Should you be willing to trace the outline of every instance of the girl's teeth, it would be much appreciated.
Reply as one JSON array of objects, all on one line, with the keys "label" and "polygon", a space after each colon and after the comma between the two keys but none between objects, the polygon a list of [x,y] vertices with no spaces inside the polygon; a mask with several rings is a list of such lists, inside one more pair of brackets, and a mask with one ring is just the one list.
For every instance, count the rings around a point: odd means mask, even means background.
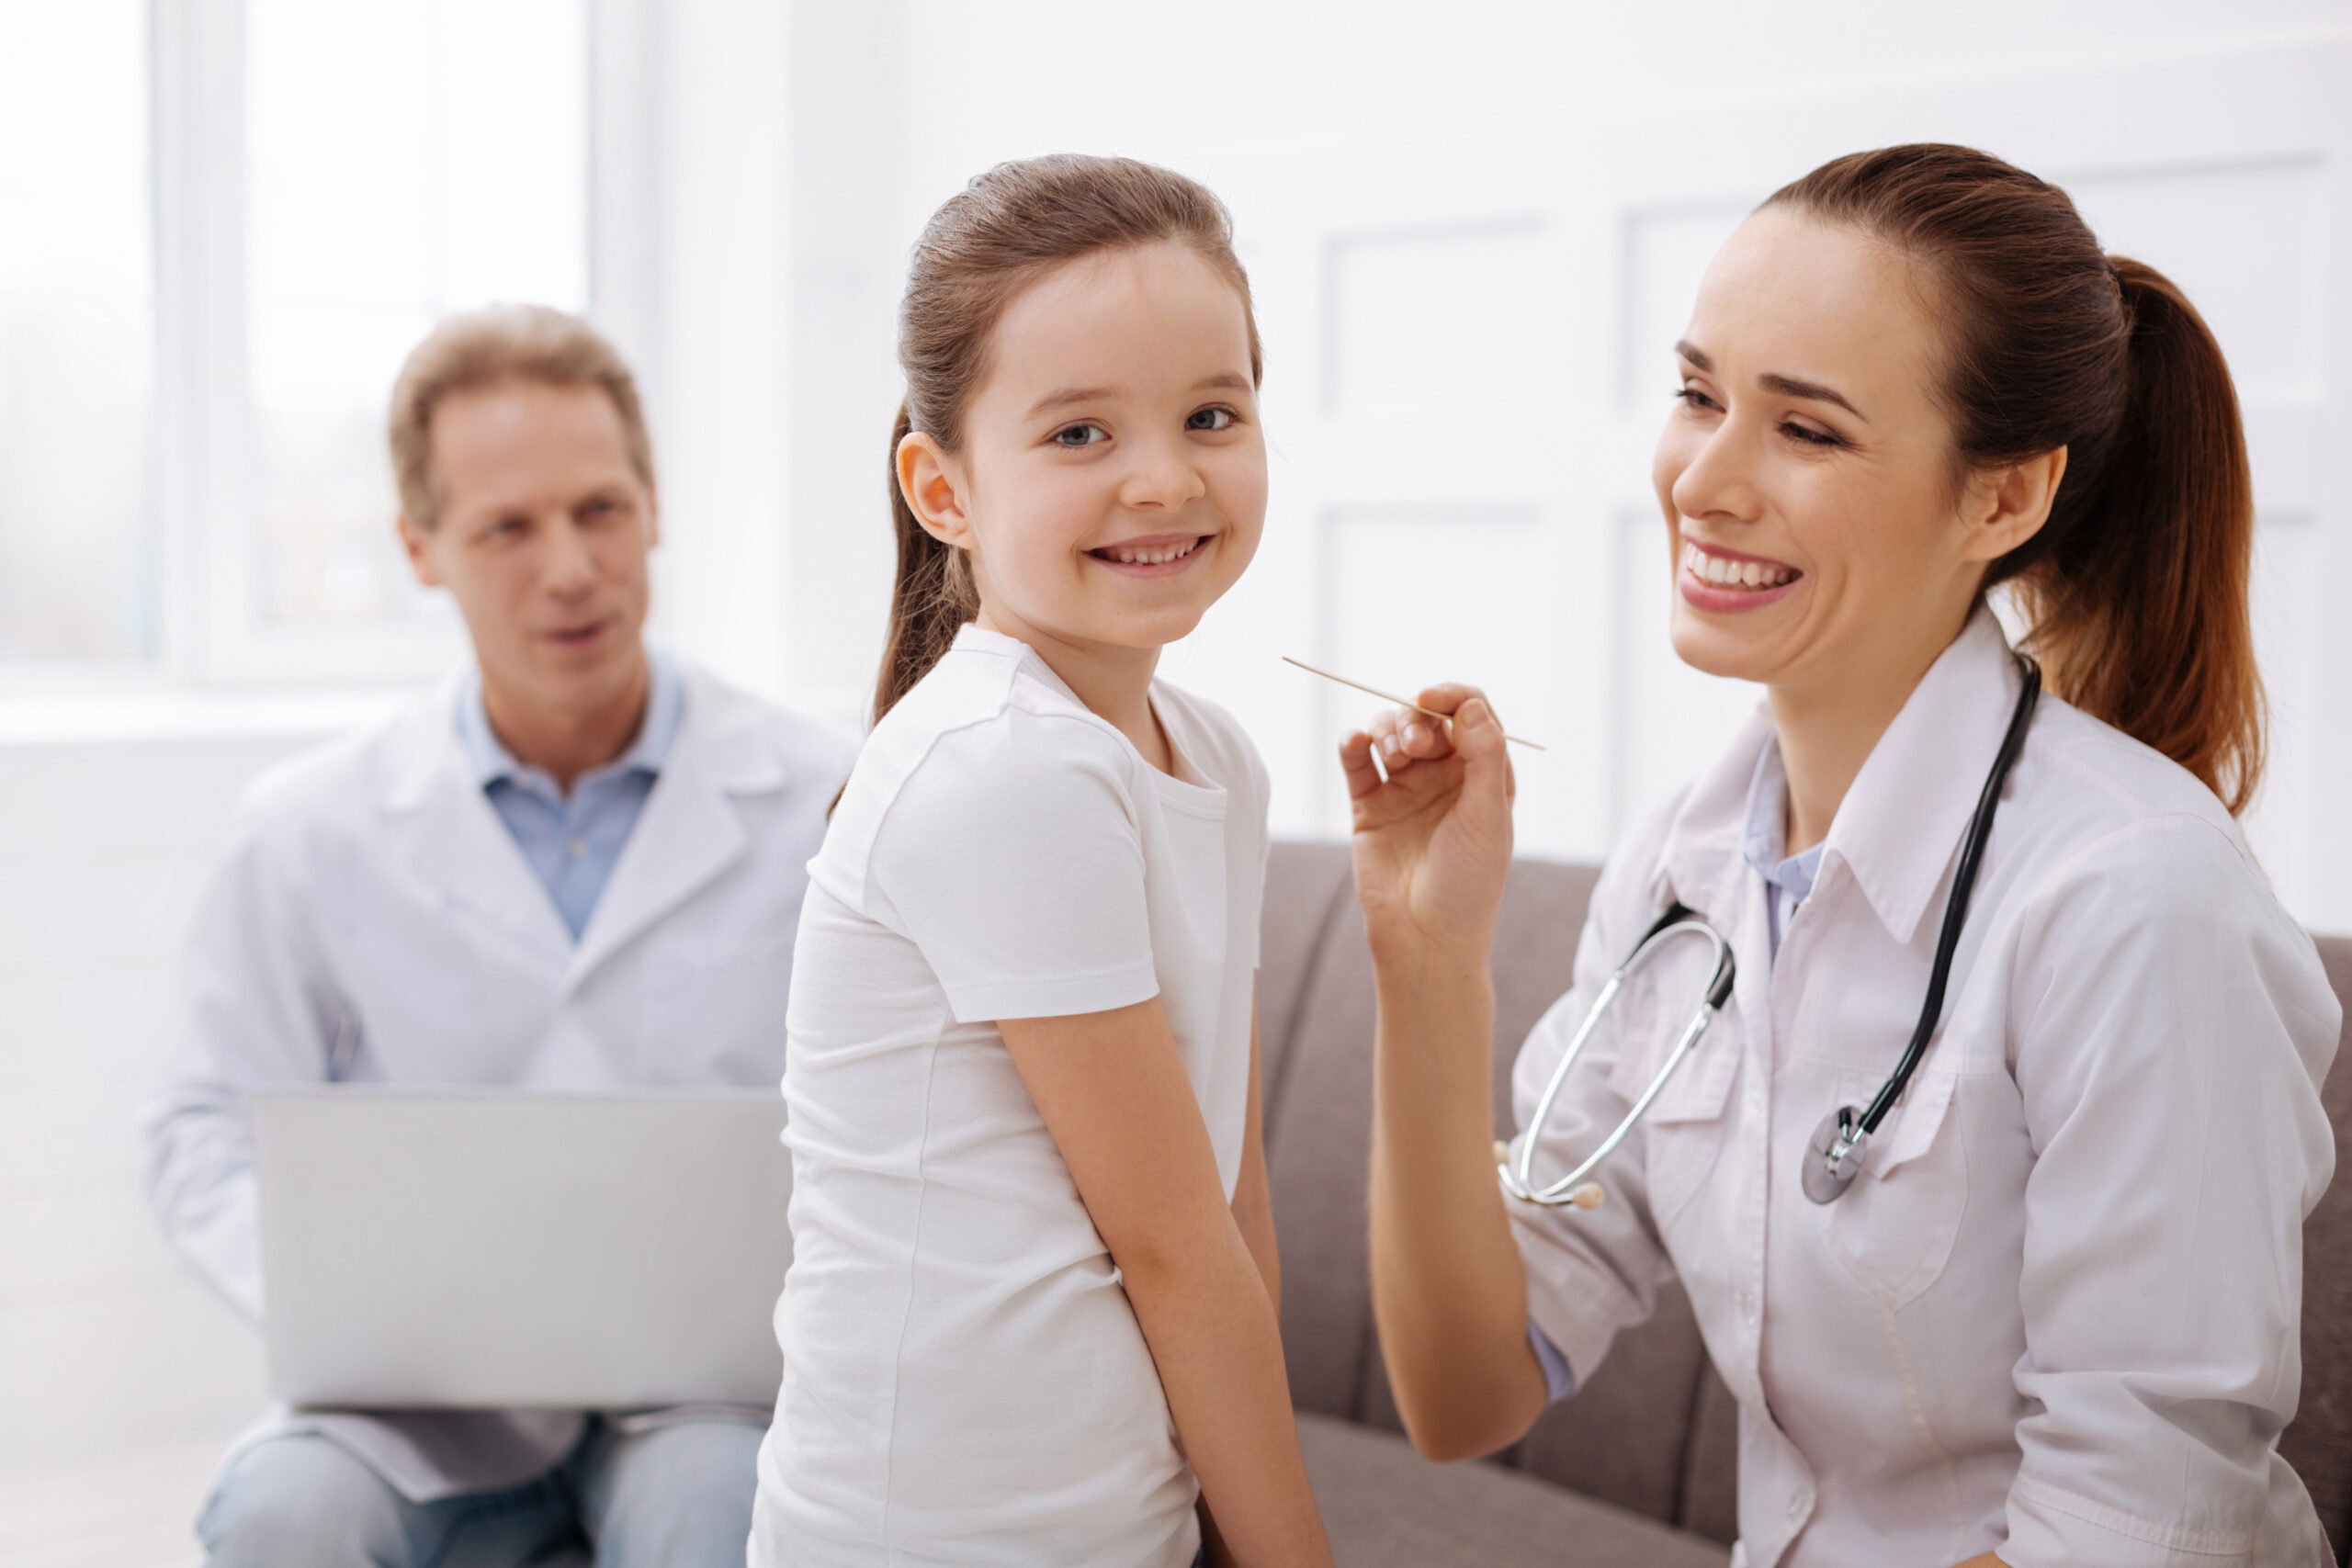
[{"label": "girl's teeth", "polygon": [[1196,539],[1177,547],[1170,547],[1149,551],[1113,549],[1110,558],[1122,564],[1159,564],[1187,556],[1200,542]]},{"label": "girl's teeth", "polygon": [[1751,560],[1737,560],[1708,555],[1694,545],[1685,545],[1684,564],[1695,578],[1712,586],[1749,591],[1774,588],[1793,581],[1798,574],[1791,569]]}]

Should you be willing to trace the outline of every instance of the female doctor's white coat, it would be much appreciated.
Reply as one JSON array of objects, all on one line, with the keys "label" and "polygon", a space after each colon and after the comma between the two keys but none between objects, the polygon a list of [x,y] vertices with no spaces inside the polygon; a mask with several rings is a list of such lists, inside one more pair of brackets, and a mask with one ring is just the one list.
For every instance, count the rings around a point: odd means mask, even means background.
[{"label": "female doctor's white coat", "polygon": [[[775,1086],[782,1078],[785,1009],[806,863],[822,839],[825,808],[848,769],[853,743],[687,666],[679,732],[577,943],[470,770],[458,734],[456,683],[369,733],[292,758],[255,782],[197,914],[182,967],[187,1011],[170,1077],[150,1117],[150,1196],[172,1237],[209,1280],[251,1315],[263,1312],[247,1095],[268,1083],[378,1081],[548,1088]],[[273,1418],[251,1435],[300,1428],[333,1437],[415,1501],[518,1482],[555,1464],[581,1433],[582,1417],[561,1411],[394,1416],[306,1413]]]},{"label": "female doctor's white coat", "polygon": [[[2220,802],[2174,762],[2046,694],[2000,807],[1954,964],[1940,1031],[1842,1200],[1817,1207],[1801,1193],[1797,1162],[1825,1112],[1870,1102],[1914,1030],[1962,837],[2020,688],[1997,623],[1981,610],[1926,677],[1867,761],[1828,832],[1814,890],[1786,927],[1774,966],[1762,879],[1742,856],[1748,785],[1772,725],[1760,711],[1718,763],[1623,845],[1597,886],[1570,991],[1535,1028],[1514,1070],[1520,1126],[1600,986],[1669,901],[1680,900],[1729,937],[1739,966],[1734,997],[1634,1136],[1600,1171],[1609,1201],[1591,1213],[1507,1201],[1528,1274],[1531,1315],[1582,1381],[1669,1277],[1685,1284],[1713,1359],[1738,1404],[1740,1559],[1750,1565],[1945,1568],[1995,1549],[2015,1568],[2249,1563],[2313,1568],[2330,1560],[2310,1499],[2274,1446],[2298,1399],[2301,1224],[2332,1174],[2333,1143],[2318,1094],[2341,1020],[2312,942],[2278,905]],[[1535,1168],[1555,1174],[1615,1122],[1701,1001],[1712,961],[1696,942],[1671,946],[1622,993],[1554,1111]]]}]

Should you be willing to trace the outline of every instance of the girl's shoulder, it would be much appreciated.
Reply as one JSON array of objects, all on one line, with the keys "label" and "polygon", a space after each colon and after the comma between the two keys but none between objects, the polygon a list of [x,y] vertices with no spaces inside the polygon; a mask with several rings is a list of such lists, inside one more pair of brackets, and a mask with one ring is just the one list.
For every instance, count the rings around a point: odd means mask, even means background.
[{"label": "girl's shoulder", "polygon": [[1084,707],[1012,638],[966,637],[892,708],[867,737],[833,816],[826,845],[862,857],[884,832],[910,829],[928,838],[1004,831],[1017,822],[1105,813],[1131,817],[1138,761],[1114,727]]},{"label": "girl's shoulder", "polygon": [[1213,782],[1229,791],[1245,792],[1262,803],[1269,792],[1268,774],[1258,750],[1241,724],[1222,705],[1164,681],[1155,681],[1152,689],[1153,702],[1164,726],[1170,728],[1180,751]]}]

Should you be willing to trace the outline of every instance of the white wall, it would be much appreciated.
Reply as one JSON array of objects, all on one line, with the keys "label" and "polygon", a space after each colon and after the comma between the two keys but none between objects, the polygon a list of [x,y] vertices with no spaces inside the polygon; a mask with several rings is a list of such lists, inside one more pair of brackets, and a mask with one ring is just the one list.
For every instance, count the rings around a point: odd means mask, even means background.
[{"label": "white wall", "polygon": [[[2318,808],[2352,772],[2325,705],[2352,654],[2317,585],[2352,573],[2344,503],[2326,483],[2323,433],[2347,423],[2339,365],[2351,361],[2352,73],[2343,73],[2347,4],[1985,0],[1960,8],[1825,4],[1802,18],[1716,0],[1661,7],[1307,0],[1073,11],[1032,1],[873,0],[858,5],[596,1],[607,35],[659,56],[639,139],[610,152],[598,222],[660,224],[662,242],[607,301],[608,320],[644,365],[661,436],[668,537],[661,613],[669,636],[754,685],[843,713],[862,700],[878,648],[890,556],[880,484],[895,378],[890,325],[906,244],[935,202],[993,160],[1062,148],[1136,153],[1203,176],[1235,206],[1267,337],[1276,499],[1261,563],[1170,668],[1242,713],[1277,771],[1281,828],[1329,831],[1338,821],[1328,743],[1351,708],[1272,661],[1288,651],[1400,683],[1462,671],[1508,692],[1514,726],[1553,744],[1522,775],[1532,847],[1588,854],[1710,746],[1739,694],[1713,690],[1663,659],[1643,474],[1667,382],[1662,354],[1712,243],[1746,203],[1832,152],[1907,136],[1973,136],[2079,185],[2091,211],[2208,299],[2247,378],[2264,501],[2264,650],[2283,711],[2280,785],[2258,826],[2290,900],[2307,919],[2352,929],[2352,840]],[[68,1469],[130,1476],[148,1456],[209,1454],[259,1403],[254,1341],[169,1258],[142,1213],[134,1112],[156,1075],[172,1020],[171,950],[241,781],[333,716],[252,704],[170,739],[143,710],[99,713],[62,698],[28,720],[0,708],[0,1556],[13,1559],[6,1515]],[[2262,43],[2332,27],[2332,51]],[[2210,198],[2231,221],[2179,223]]]},{"label": "white wall", "polygon": [[0,739],[0,1561],[130,1562],[178,1560],[196,1491],[227,1438],[260,1407],[260,1354],[255,1336],[164,1247],[143,1202],[138,1108],[159,1081],[175,1013],[172,958],[237,793],[254,772],[315,735],[315,726],[234,713],[221,733],[137,740]]},{"label": "white wall", "polygon": [[793,579],[787,686],[853,701],[877,651],[889,561],[878,475],[894,382],[876,375],[905,245],[934,205],[993,161],[1063,148],[1136,154],[1198,175],[1233,206],[1268,347],[1267,414],[1275,463],[1267,542],[1250,577],[1167,667],[1238,710],[1270,759],[1279,829],[1336,833],[1344,821],[1329,743],[1360,705],[1275,662],[1294,652],[1396,689],[1450,677],[1488,684],[1515,727],[1553,745],[1522,767],[1521,844],[1537,852],[1590,856],[1708,756],[1754,694],[1682,670],[1663,643],[1665,577],[1646,464],[1670,380],[1668,351],[1713,245],[1763,194],[1835,152],[1915,138],[1973,141],[2069,185],[2109,243],[2174,273],[2213,319],[2245,389],[2263,518],[2256,613],[2277,711],[2275,765],[2249,829],[2291,908],[2313,923],[2352,928],[2352,835],[2315,807],[2352,761],[2325,705],[2352,640],[2325,621],[2313,583],[2352,567],[2352,517],[2321,479],[2324,435],[2352,414],[2324,368],[2352,354],[2352,5],[2299,0],[2216,7],[2163,0],[1813,6],[1802,21],[1713,0],[1676,7],[1317,3],[1097,10],[1079,27],[1053,5],[913,0],[816,24],[796,66],[799,125],[820,121],[854,158],[796,155],[798,227],[859,236],[794,276],[797,309],[827,322],[795,361],[794,550],[815,572]]}]

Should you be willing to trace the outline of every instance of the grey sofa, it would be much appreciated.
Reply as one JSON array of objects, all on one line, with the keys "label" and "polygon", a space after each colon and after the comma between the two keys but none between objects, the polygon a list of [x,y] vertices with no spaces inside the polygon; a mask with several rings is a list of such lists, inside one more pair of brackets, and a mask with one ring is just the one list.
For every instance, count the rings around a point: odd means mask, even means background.
[{"label": "grey sofa", "polygon": [[[1406,1442],[1380,1358],[1370,1311],[1366,1248],[1372,985],[1344,844],[1278,844],[1267,894],[1260,1005],[1267,1153],[1283,1270],[1283,1335],[1307,1462],[1342,1568],[1679,1568],[1725,1563],[1735,1533],[1735,1405],[1706,1359],[1686,1299],[1669,1290],[1650,1322],[1619,1337],[1604,1367],[1575,1398],[1551,1409],[1522,1441],[1492,1462],[1442,1466],[1421,1460]],[[2352,1173],[2338,1179],[2306,1225],[2302,1406],[2280,1445],[2312,1493],[2341,1562],[2352,1520]],[[1523,861],[1513,870],[1496,953],[1498,1133],[1508,1131],[1507,1073],[1520,1040],[1566,986],[1595,868]],[[2343,1168],[2352,1133],[2352,1037],[2347,1037],[2324,1089]],[[2331,980],[2352,1011],[2352,938],[2320,941]]]}]

